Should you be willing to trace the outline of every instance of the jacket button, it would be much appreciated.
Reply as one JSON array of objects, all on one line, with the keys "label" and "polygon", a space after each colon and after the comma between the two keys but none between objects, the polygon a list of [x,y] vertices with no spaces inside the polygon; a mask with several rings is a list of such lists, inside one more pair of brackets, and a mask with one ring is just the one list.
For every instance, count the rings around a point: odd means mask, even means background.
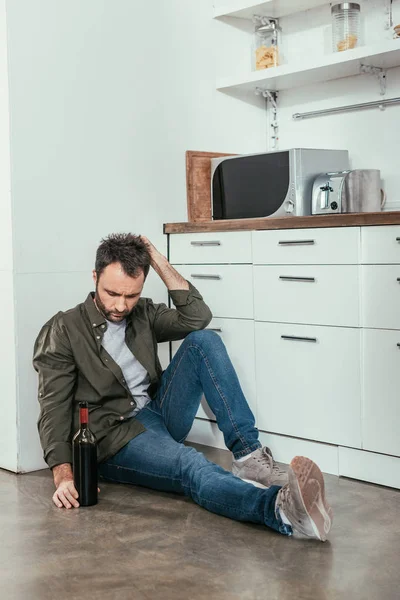
[{"label": "jacket button", "polygon": [[121,382],[126,383],[126,380],[124,379],[121,380],[123,381]]},{"label": "jacket button", "polygon": [[99,338],[100,340],[100,336],[96,336],[98,340]]},{"label": "jacket button", "polygon": [[131,406],[134,406],[135,403],[132,401],[130,403]]},{"label": "jacket button", "polygon": [[124,418],[123,416],[120,416],[120,419],[121,421],[125,419]]}]

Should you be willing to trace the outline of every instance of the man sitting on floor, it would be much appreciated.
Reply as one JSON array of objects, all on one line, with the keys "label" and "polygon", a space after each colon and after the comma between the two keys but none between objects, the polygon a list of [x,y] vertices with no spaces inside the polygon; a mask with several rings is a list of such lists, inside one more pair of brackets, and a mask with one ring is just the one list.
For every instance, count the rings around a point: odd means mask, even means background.
[{"label": "man sitting on floor", "polygon": [[[286,473],[277,466],[269,449],[261,446],[255,422],[224,344],[217,333],[205,329],[213,316],[198,290],[178,273],[146,237],[129,234],[112,234],[102,241],[97,251],[94,272],[95,293],[90,293],[84,302],[65,312],[59,312],[43,326],[35,343],[33,363],[39,377],[39,393],[40,413],[38,426],[45,459],[53,473],[56,490],[52,498],[57,507],[79,507],[78,494],[73,484],[71,440],[79,425],[79,401],[89,402],[90,426],[98,441],[99,474],[105,480],[149,487],[153,489],[184,494],[206,509],[233,519],[263,524],[288,536],[295,531],[325,541],[332,523],[332,510],[326,500],[322,472],[309,458],[295,457]],[[215,416],[227,447],[233,454],[232,473],[209,461],[199,452],[183,444],[191,428],[203,394]],[[140,296],[151,265],[167,286],[175,309]],[[157,354],[157,343],[184,339],[166,371],[162,370]]]}]

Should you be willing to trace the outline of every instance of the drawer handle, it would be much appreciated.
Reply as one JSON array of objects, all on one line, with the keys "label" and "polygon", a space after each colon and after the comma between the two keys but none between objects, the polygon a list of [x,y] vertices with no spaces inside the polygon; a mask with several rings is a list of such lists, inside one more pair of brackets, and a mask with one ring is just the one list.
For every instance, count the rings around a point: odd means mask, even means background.
[{"label": "drawer handle", "polygon": [[195,279],[205,279],[216,280],[220,280],[223,278],[219,275],[215,275],[197,274],[192,274],[191,277]]},{"label": "drawer handle", "polygon": [[283,281],[287,281],[306,282],[314,282],[317,280],[313,277],[298,277],[284,276],[280,276],[279,279]]},{"label": "drawer handle", "polygon": [[220,246],[222,242],[218,241],[191,241],[191,245],[194,246]]},{"label": "drawer handle", "polygon": [[205,328],[210,331],[214,331],[217,332],[222,333],[222,329],[220,328]]},{"label": "drawer handle", "polygon": [[315,343],[317,342],[317,338],[305,337],[292,336],[288,336],[282,335],[281,338],[282,339],[286,341],[299,341],[304,342]]},{"label": "drawer handle", "polygon": [[283,246],[303,245],[315,245],[315,240],[295,240],[293,241],[279,241],[278,245]]}]

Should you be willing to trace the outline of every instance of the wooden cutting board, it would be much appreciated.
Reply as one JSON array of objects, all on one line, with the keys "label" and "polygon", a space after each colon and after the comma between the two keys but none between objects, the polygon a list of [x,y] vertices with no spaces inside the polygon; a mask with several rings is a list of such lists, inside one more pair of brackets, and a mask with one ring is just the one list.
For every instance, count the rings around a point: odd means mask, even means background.
[{"label": "wooden cutting board", "polygon": [[188,222],[210,221],[212,219],[211,204],[211,159],[214,158],[228,156],[234,156],[234,154],[215,153],[211,152],[187,151],[186,156],[187,203]]}]

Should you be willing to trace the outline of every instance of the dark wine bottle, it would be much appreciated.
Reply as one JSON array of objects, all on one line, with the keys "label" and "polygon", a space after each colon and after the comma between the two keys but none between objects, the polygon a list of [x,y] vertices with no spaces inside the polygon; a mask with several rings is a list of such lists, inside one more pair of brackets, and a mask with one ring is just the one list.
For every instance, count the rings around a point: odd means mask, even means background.
[{"label": "dark wine bottle", "polygon": [[79,494],[78,501],[81,506],[89,506],[97,504],[98,500],[98,478],[97,455],[97,442],[95,437],[89,428],[88,407],[87,402],[79,402],[80,424],[80,428],[73,438],[73,466],[74,484]]}]

